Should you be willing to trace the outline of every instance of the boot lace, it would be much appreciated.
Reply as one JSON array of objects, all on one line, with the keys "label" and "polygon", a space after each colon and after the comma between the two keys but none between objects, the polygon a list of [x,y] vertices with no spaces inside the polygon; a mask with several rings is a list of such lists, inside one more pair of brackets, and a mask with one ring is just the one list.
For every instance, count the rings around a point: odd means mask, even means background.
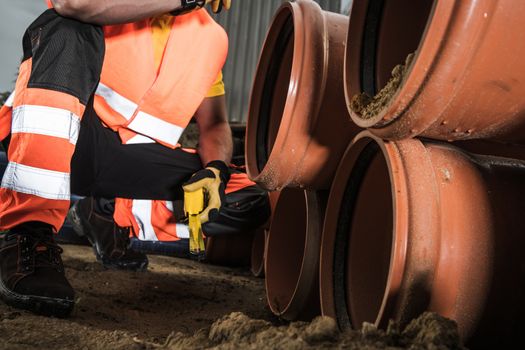
[{"label": "boot lace", "polygon": [[29,272],[37,268],[52,268],[60,272],[63,272],[63,264],[61,258],[61,256],[63,249],[57,245],[52,237],[52,233],[45,229],[36,229],[29,233],[24,233],[18,234],[18,238],[20,246],[21,267],[24,272]]}]

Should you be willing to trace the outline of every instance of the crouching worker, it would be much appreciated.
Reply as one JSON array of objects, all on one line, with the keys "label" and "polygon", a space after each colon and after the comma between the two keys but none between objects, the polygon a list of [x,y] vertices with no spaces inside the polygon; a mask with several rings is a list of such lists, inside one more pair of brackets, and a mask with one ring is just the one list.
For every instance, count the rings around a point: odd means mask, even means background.
[{"label": "crouching worker", "polygon": [[[2,180],[0,192],[0,297],[10,305],[49,315],[66,316],[74,309],[74,291],[65,276],[60,249],[52,235],[59,230],[69,210],[71,192],[95,198],[118,198],[112,210],[85,199],[79,208],[80,219],[90,224],[95,213],[101,221],[114,214],[115,222],[104,234],[111,235],[114,245],[106,249],[118,250],[131,234],[176,239],[182,236],[176,222],[171,221],[171,205],[184,199],[183,184],[199,183],[212,200],[201,218],[220,221],[226,199],[224,189],[240,174],[232,174],[228,165],[231,154],[231,132],[226,119],[224,93],[215,91],[227,53],[227,35],[202,6],[209,2],[217,9],[229,6],[229,0],[143,0],[139,2],[132,0],[52,0],[55,7],[46,11],[30,25],[23,38],[24,53],[14,93],[0,112],[0,138],[11,137],[8,153],[8,165]],[[198,154],[187,152],[178,146],[179,137],[194,115],[200,130]],[[229,193],[251,195],[254,186],[242,180],[246,186]],[[265,219],[267,208],[262,205],[260,215]],[[96,240],[95,244],[104,244],[111,241]],[[125,250],[115,256],[129,254]],[[178,16],[166,16],[171,12]]]}]

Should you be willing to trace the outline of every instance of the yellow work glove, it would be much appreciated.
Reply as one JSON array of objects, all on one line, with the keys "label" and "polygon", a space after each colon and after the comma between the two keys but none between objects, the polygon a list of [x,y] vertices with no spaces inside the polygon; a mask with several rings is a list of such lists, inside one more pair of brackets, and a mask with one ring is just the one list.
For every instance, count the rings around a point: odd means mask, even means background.
[{"label": "yellow work glove", "polygon": [[205,168],[196,172],[187,182],[183,184],[183,191],[190,193],[203,188],[207,201],[205,204],[204,210],[200,213],[199,217],[202,224],[218,219],[220,209],[225,201],[225,188],[230,176],[230,173],[227,165],[222,161],[217,160],[207,164]]},{"label": "yellow work glove", "polygon": [[217,13],[221,12],[223,8],[227,10],[229,10],[231,6],[231,0],[206,0],[206,4],[212,3],[211,4],[212,12]]},{"label": "yellow work glove", "polygon": [[177,9],[172,11],[171,14],[175,16],[185,14],[194,10],[199,9],[203,7],[207,4],[211,4],[212,11],[215,13],[221,12],[223,8],[227,10],[231,7],[231,0],[181,0],[181,7]]}]

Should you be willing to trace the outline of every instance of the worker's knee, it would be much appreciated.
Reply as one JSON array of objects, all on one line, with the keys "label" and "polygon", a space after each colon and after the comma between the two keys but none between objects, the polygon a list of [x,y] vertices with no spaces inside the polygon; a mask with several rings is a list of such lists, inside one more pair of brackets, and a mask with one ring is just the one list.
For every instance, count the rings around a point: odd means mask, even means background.
[{"label": "worker's knee", "polygon": [[94,25],[59,16],[53,9],[46,11],[33,22],[26,31],[23,41],[24,49],[24,60],[32,59],[32,67],[28,87],[52,89],[72,94],[85,104],[95,88],[100,76],[104,55],[104,37],[101,27]]}]

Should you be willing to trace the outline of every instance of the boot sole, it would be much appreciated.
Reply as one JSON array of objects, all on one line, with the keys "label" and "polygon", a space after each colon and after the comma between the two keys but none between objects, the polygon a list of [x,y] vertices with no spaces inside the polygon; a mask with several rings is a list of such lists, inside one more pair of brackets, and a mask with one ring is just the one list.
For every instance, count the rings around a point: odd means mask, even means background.
[{"label": "boot sole", "polygon": [[64,318],[70,315],[74,307],[74,300],[39,296],[29,295],[24,295],[14,292],[6,287],[1,278],[0,279],[0,298],[8,305],[16,308],[30,311],[40,315]]},{"label": "boot sole", "polygon": [[96,249],[94,249],[97,260],[106,268],[109,269],[124,270],[141,272],[147,270],[148,265],[148,261],[136,262],[127,263],[121,260],[116,261],[103,257],[99,256],[96,251]]},{"label": "boot sole", "polygon": [[108,258],[101,254],[99,252],[96,246],[96,242],[87,231],[90,231],[84,228],[89,227],[89,223],[87,222],[80,216],[76,212],[78,204],[75,204],[68,213],[68,217],[72,225],[73,230],[78,236],[87,238],[92,247],[94,253],[98,262],[108,269],[138,271],[146,271],[149,263],[148,260],[140,261],[127,262],[120,260]]}]

